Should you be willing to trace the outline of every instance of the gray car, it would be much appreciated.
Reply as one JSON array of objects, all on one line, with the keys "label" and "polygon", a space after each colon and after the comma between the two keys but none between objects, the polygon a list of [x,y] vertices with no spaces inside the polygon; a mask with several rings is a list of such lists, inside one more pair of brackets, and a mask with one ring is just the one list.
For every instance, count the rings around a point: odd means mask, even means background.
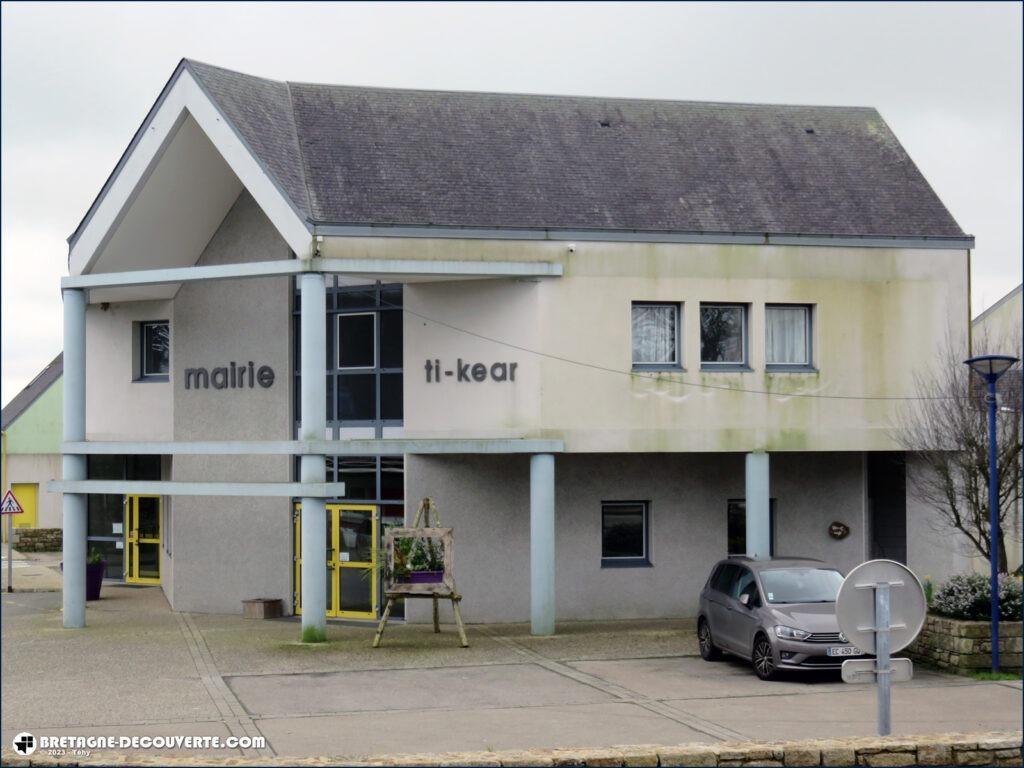
[{"label": "gray car", "polygon": [[737,557],[717,562],[701,593],[698,621],[698,637],[701,656],[708,661],[716,660],[725,652],[750,660],[757,676],[763,680],[771,680],[781,670],[839,669],[844,659],[863,657],[863,652],[849,644],[839,629],[835,614],[835,600],[844,577],[837,568],[810,558],[789,558],[760,561]]}]

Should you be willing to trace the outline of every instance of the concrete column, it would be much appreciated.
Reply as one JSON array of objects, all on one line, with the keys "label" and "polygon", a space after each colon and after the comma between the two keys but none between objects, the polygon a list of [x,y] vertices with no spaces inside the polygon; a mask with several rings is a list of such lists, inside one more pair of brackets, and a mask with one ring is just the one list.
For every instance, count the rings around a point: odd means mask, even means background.
[{"label": "concrete column", "polygon": [[[325,282],[323,274],[302,274],[299,279],[301,302],[301,328],[300,345],[301,367],[301,417],[300,440],[324,440],[326,424],[326,307]],[[324,498],[303,497],[301,511],[301,562],[302,638],[303,642],[320,642],[326,638],[326,514]],[[325,457],[321,455],[303,455],[300,460],[300,482],[325,482]]]},{"label": "concrete column", "polygon": [[537,454],[531,456],[530,471],[531,631],[532,635],[553,635],[555,630],[555,463],[553,454]]},{"label": "concrete column", "polygon": [[770,517],[769,454],[762,452],[755,452],[746,454],[746,488],[745,497],[746,519],[746,555],[756,560],[766,560],[771,558],[770,549],[771,526]]},{"label": "concrete column", "polygon": [[[86,298],[84,290],[63,290],[64,318],[63,339],[63,440],[68,441],[85,441],[85,322]],[[85,494],[64,493],[62,498],[63,518],[63,627],[68,628],[83,628],[86,622],[86,574],[87,498]],[[82,455],[63,455],[63,480],[86,480],[86,457]]]}]

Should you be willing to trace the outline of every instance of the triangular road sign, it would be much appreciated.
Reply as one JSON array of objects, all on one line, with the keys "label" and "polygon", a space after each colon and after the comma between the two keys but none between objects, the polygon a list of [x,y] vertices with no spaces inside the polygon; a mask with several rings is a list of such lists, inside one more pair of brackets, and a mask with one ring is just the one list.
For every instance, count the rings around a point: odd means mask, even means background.
[{"label": "triangular road sign", "polygon": [[0,515],[11,515],[20,514],[24,512],[23,508],[10,490],[8,490],[0,503]]}]

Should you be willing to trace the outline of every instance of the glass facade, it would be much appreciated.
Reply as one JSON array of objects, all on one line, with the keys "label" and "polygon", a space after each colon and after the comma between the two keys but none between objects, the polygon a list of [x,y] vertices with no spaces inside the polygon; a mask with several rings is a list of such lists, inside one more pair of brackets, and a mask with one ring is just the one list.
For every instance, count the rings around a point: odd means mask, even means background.
[{"label": "glass facade", "polygon": [[[339,286],[337,277],[328,277],[326,294],[327,430],[337,439],[345,428],[371,428],[374,437],[381,438],[385,427],[401,427],[403,423],[403,323],[402,285]],[[345,498],[331,499],[328,503],[341,501],[379,506],[379,547],[382,553],[385,529],[404,525],[404,456],[326,456],[326,481],[346,483]],[[301,418],[300,297],[296,287],[293,321],[295,360],[295,390],[294,410],[296,435]],[[393,607],[392,616],[404,616],[404,603]],[[296,456],[293,475],[298,479],[299,460]],[[381,582],[377,594],[384,594]],[[347,580],[354,578],[351,574],[343,574]]]},{"label": "glass facade", "polygon": [[[91,553],[95,549],[105,557],[107,564],[105,578],[124,580],[126,526],[125,496],[112,494],[87,494],[87,551]],[[90,455],[87,459],[87,478],[113,480],[161,480],[161,456]],[[159,560],[157,556],[156,560],[157,568]]]}]

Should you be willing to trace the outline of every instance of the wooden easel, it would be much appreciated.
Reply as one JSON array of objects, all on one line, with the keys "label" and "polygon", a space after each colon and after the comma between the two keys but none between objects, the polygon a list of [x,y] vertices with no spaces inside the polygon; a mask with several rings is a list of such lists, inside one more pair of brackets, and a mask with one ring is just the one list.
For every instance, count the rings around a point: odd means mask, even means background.
[{"label": "wooden easel", "polygon": [[419,505],[412,528],[393,528],[388,530],[385,537],[386,559],[390,580],[394,565],[394,543],[397,538],[423,538],[440,539],[444,550],[444,574],[442,582],[421,584],[397,583],[392,580],[385,589],[387,600],[373,643],[374,649],[379,646],[394,603],[397,599],[420,598],[431,598],[433,602],[433,624],[435,633],[440,633],[438,598],[447,598],[451,601],[462,648],[469,646],[463,625],[460,608],[461,595],[456,591],[453,576],[453,540],[451,528],[441,528],[436,506],[430,498],[424,498]]}]

